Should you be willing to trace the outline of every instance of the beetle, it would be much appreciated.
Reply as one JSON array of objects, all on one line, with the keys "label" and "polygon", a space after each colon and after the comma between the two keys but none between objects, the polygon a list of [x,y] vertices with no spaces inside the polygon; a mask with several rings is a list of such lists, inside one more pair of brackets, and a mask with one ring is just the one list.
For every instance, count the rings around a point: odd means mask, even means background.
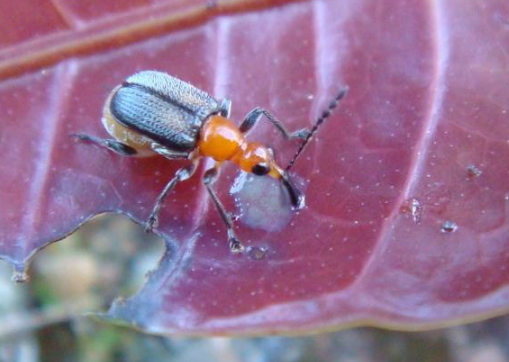
[{"label": "beetle", "polygon": [[248,141],[245,137],[263,116],[275,126],[287,140],[298,139],[304,140],[289,166],[291,166],[320,124],[337,105],[346,92],[346,88],[340,92],[311,130],[305,129],[291,132],[270,112],[260,107],[255,108],[247,114],[238,128],[230,118],[231,102],[228,98],[218,101],[205,92],[188,83],[163,72],[148,70],[130,75],[122,84],[114,88],[106,100],[103,110],[102,124],[113,139],[106,139],[84,134],[71,134],[80,141],[89,142],[108,149],[122,156],[145,156],[156,153],[168,159],[189,159],[191,164],[179,169],[161,192],[145,224],[145,231],[150,232],[158,223],[158,216],[165,198],[178,183],[188,179],[194,174],[201,158],[210,156],[215,162],[214,166],[204,172],[203,182],[227,229],[229,247],[232,253],[240,253],[245,249],[235,233],[232,219],[221,202],[212,186],[218,177],[221,165],[227,161],[235,163],[241,170],[260,176],[267,175],[281,181],[288,193],[293,209],[302,209],[305,204],[305,198],[295,186],[288,175],[287,169],[283,169],[275,162],[273,150],[261,143]]}]

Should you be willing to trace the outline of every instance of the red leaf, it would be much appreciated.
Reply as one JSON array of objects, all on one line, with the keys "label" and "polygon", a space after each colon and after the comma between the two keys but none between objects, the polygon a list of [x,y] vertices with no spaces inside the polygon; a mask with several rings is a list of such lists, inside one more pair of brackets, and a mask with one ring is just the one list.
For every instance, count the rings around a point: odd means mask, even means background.
[{"label": "red leaf", "polygon": [[[509,300],[509,234],[508,211],[509,135],[508,121],[509,87],[509,5],[503,1],[452,0],[448,2],[312,1],[254,10],[267,2],[235,2],[206,7],[205,1],[93,2],[86,6],[56,1],[27,11],[19,4],[1,12],[0,75],[7,76],[26,74],[0,83],[0,98],[2,113],[0,192],[0,254],[21,271],[34,251],[69,233],[94,214],[106,211],[124,212],[137,221],[145,220],[160,190],[182,164],[158,158],[127,159],[89,145],[75,143],[67,136],[75,131],[105,137],[100,121],[102,105],[110,90],[130,74],[143,69],[159,69],[186,80],[219,98],[232,97],[234,119],[239,120],[256,105],[270,109],[293,130],[310,125],[340,87],[347,84],[351,90],[338,111],[328,120],[293,169],[306,191],[307,207],[299,213],[289,213],[286,197],[274,180],[251,178],[237,182],[233,192],[243,211],[237,231],[244,243],[267,250],[237,257],[228,252],[225,230],[198,176],[178,186],[162,211],[160,232],[167,243],[167,253],[141,293],[114,304],[107,317],[134,324],[154,333],[253,333],[326,329],[355,324],[373,324],[403,328],[417,328],[492,315],[507,309]],[[284,166],[298,144],[285,142],[269,124],[261,124],[250,136],[275,147]],[[230,211],[235,208],[229,190],[239,171],[228,166],[216,188]]]}]

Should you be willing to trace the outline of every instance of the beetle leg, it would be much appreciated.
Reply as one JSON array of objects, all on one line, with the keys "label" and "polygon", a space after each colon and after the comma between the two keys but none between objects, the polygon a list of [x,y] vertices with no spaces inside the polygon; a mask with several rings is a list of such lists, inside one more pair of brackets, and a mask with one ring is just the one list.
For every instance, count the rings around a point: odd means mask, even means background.
[{"label": "beetle leg", "polygon": [[223,99],[219,107],[221,116],[228,118],[230,117],[231,109],[231,100],[229,99]]},{"label": "beetle leg", "polygon": [[138,152],[134,148],[112,139],[102,139],[94,136],[83,134],[70,134],[70,136],[75,138],[80,141],[89,142],[101,147],[106,148],[122,156],[134,156]]},{"label": "beetle leg", "polygon": [[184,152],[174,151],[167,148],[158,144],[153,143],[151,146],[151,149],[158,154],[168,159],[186,159],[189,157],[190,153],[188,152]]},{"label": "beetle leg", "polygon": [[230,251],[233,253],[240,253],[244,251],[244,247],[236,236],[234,231],[234,227],[232,219],[219,199],[215,191],[213,190],[212,185],[217,179],[219,175],[219,168],[217,164],[213,167],[206,171],[203,177],[203,182],[207,189],[224,223],[227,228],[228,239]]},{"label": "beetle leg", "polygon": [[248,133],[255,125],[260,118],[264,116],[280,131],[287,140],[294,139],[306,139],[310,132],[309,130],[305,128],[294,132],[290,133],[282,123],[273,115],[268,111],[260,107],[256,107],[246,115],[240,127],[240,131],[243,133]]},{"label": "beetle leg", "polygon": [[182,181],[189,179],[194,173],[197,167],[199,159],[196,157],[191,165],[184,167],[180,169],[176,172],[174,177],[169,181],[163,190],[158,197],[151,213],[144,226],[145,232],[151,232],[154,227],[157,227],[158,223],[158,215],[163,204],[164,200],[170,191],[174,188],[176,184]]}]

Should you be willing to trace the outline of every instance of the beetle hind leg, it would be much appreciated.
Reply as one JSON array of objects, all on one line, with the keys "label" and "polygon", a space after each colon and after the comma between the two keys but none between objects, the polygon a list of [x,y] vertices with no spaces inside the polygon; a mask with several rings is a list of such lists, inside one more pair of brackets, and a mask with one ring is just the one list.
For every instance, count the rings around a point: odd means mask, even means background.
[{"label": "beetle hind leg", "polygon": [[118,141],[111,139],[104,139],[89,135],[83,134],[70,134],[70,137],[76,138],[79,141],[84,142],[88,142],[96,145],[110,150],[122,156],[133,156],[137,154],[136,149],[130,146],[124,144]]}]

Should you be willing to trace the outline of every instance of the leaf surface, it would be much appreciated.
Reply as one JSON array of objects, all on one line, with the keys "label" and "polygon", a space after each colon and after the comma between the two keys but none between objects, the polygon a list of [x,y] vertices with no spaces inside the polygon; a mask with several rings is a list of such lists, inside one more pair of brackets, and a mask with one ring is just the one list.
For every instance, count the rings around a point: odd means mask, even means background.
[{"label": "leaf surface", "polygon": [[[211,163],[205,161],[194,178],[178,186],[165,203],[158,232],[165,239],[168,250],[140,293],[128,299],[115,302],[106,317],[159,333],[238,333],[301,332],[359,324],[372,324],[411,329],[488,316],[507,310],[509,303],[509,225],[508,221],[509,127],[509,5],[503,1],[391,1],[213,2],[197,1],[91,1],[81,4],[69,1],[55,0],[25,8],[20,2],[0,5],[0,101],[2,162],[0,166],[0,254],[21,272],[35,251],[70,233],[92,216],[104,212],[121,212],[142,223],[147,217],[160,190],[184,162],[171,162],[161,158],[124,158],[93,146],[74,142],[68,134],[78,132],[108,137],[100,122],[102,106],[110,91],[130,74],[145,69],[162,70],[187,81],[220,99],[227,97],[233,100],[233,118],[239,122],[256,105],[270,110],[292,130],[310,126],[342,85],[350,86],[347,98],[319,131],[291,172],[306,195],[308,207],[297,213],[290,211],[287,196],[274,180],[242,176],[233,166],[225,166],[216,189],[229,210],[238,212],[237,234],[252,249],[248,255],[234,256],[228,251],[224,227],[199,178]],[[297,142],[286,142],[268,122],[261,121],[249,137],[275,147],[280,164],[285,165],[298,147]]]}]

